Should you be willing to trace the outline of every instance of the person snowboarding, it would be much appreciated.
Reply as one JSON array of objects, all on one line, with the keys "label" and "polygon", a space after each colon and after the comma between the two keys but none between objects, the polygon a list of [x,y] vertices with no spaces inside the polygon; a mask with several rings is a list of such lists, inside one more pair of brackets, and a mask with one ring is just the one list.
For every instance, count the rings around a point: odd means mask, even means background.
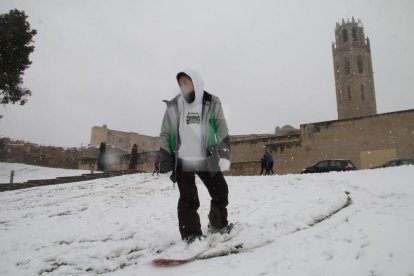
[{"label": "person snowboarding", "polygon": [[164,100],[167,106],[162,123],[160,137],[160,152],[161,158],[160,169],[161,173],[167,173],[173,182],[178,184],[180,194],[177,208],[179,229],[182,239],[188,243],[203,239],[199,215],[197,211],[200,205],[195,179],[195,175],[199,176],[211,196],[209,218],[209,232],[214,233],[218,232],[223,233],[230,229],[227,210],[228,200],[228,186],[222,172],[229,170],[230,166],[230,138],[221,103],[218,97],[204,91],[204,84],[200,75],[195,70],[186,70],[176,74],[176,79],[180,88],[181,92],[170,101]]}]

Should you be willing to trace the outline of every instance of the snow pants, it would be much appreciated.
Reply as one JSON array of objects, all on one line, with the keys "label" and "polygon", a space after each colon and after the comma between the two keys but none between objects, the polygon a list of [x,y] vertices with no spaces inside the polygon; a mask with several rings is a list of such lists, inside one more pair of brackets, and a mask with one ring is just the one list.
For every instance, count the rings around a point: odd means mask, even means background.
[{"label": "snow pants", "polygon": [[177,211],[178,213],[179,229],[181,236],[183,239],[191,235],[202,235],[200,219],[197,211],[200,205],[197,188],[195,182],[195,175],[197,174],[206,187],[211,197],[209,217],[210,225],[216,228],[220,229],[228,225],[227,216],[228,194],[228,187],[223,175],[221,172],[212,173],[204,169],[192,171],[183,170],[181,160],[178,160],[177,173],[177,183],[179,188],[180,194]]}]

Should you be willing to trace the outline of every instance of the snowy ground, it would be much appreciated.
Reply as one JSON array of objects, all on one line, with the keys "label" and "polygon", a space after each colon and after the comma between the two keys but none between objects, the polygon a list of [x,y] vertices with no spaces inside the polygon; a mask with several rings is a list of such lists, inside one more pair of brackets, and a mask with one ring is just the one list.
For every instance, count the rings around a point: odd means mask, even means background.
[{"label": "snowy ground", "polygon": [[14,183],[19,183],[27,181],[27,180],[44,179],[54,178],[64,176],[75,176],[80,175],[86,173],[90,173],[90,171],[82,170],[63,169],[35,166],[16,163],[10,163],[0,162],[0,183],[10,183],[10,174],[11,170],[15,171],[14,179]]},{"label": "snowy ground", "polygon": [[[267,243],[262,246],[242,253],[205,260],[201,260],[173,268],[159,268],[151,265],[149,261],[163,255],[157,253],[176,241],[181,246],[177,225],[176,210],[178,191],[168,179],[147,174],[138,174],[83,182],[27,189],[0,193],[0,275],[86,275],[100,273],[115,275],[336,275],[414,275],[414,165],[395,168],[339,173],[300,175],[243,177],[227,177],[230,192],[229,221],[238,221],[244,230],[237,238],[248,244]],[[205,187],[198,185],[201,202],[200,212],[204,232],[206,229],[209,200]],[[352,199],[352,204],[344,208],[347,202],[346,191]]]}]

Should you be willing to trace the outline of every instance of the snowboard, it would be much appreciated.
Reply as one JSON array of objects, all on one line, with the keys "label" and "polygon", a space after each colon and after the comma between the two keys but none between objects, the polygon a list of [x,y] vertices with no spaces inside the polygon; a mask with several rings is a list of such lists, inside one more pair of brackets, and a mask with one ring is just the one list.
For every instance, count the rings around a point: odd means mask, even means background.
[{"label": "snowboard", "polygon": [[188,258],[181,259],[177,258],[178,259],[170,258],[162,258],[154,259],[152,262],[153,265],[162,267],[175,266],[184,264],[198,260],[206,259],[223,256],[240,252],[243,248],[243,243],[233,243],[235,244],[225,246],[227,248],[217,250],[217,248],[209,248],[204,251],[200,252],[195,255]]},{"label": "snowboard", "polygon": [[[222,234],[219,233],[207,235],[206,239],[201,241],[197,241],[192,244],[184,246],[181,244],[181,248],[175,248],[175,252],[165,252],[166,257],[159,258],[152,260],[152,264],[159,267],[166,267],[182,265],[188,263],[198,260],[208,259],[218,257],[235,254],[261,246],[269,242],[268,240],[257,242],[243,242],[243,237],[239,237],[239,234],[249,230],[238,224],[235,224],[230,232]],[[182,252],[187,252],[183,256],[179,256]]]}]

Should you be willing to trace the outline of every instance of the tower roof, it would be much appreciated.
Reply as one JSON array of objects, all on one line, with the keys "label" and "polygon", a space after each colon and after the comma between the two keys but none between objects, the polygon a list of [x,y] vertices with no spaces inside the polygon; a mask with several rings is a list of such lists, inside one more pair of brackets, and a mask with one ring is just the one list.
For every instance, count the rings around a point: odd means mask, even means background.
[{"label": "tower roof", "polygon": [[336,29],[341,27],[345,27],[349,25],[355,25],[361,28],[363,28],[363,24],[360,18],[356,22],[353,16],[350,21],[348,17],[346,20],[346,22],[343,18],[340,24],[338,21],[336,24]]}]

